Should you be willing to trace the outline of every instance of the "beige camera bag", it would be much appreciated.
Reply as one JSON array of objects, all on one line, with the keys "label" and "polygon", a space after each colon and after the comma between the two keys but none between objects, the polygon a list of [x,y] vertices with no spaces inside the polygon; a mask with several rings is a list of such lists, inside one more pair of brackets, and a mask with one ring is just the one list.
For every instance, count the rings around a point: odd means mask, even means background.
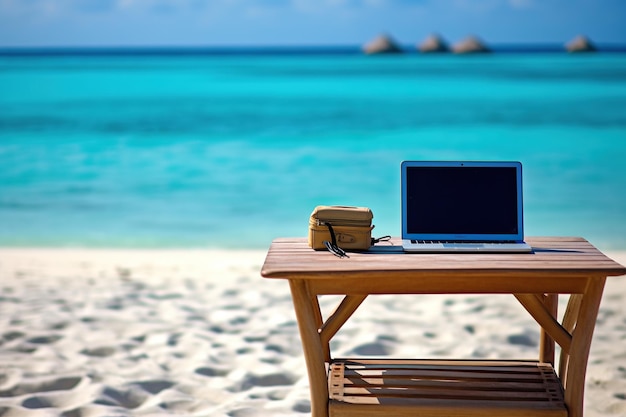
[{"label": "beige camera bag", "polygon": [[326,249],[324,242],[332,242],[331,228],[334,233],[336,245],[341,249],[350,250],[366,250],[370,248],[372,244],[371,232],[374,227],[372,225],[373,213],[369,208],[363,207],[341,206],[317,206],[312,213],[309,220],[309,227],[308,242],[310,247],[317,250]]}]

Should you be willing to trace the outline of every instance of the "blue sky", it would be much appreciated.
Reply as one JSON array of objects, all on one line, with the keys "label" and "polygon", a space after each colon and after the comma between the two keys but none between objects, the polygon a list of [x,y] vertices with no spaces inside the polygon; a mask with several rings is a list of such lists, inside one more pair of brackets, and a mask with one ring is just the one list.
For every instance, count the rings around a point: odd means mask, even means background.
[{"label": "blue sky", "polygon": [[387,33],[405,45],[417,43],[435,31],[453,43],[470,34],[478,36],[489,43],[564,43],[581,33],[600,43],[626,43],[626,0],[0,0],[0,47],[45,46],[207,46],[306,45],[359,45],[382,33]]}]

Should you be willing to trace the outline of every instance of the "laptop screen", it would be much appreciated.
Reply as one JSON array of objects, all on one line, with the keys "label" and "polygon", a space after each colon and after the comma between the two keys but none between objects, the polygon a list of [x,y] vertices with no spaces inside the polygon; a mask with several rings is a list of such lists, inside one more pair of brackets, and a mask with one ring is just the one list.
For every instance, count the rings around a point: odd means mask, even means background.
[{"label": "laptop screen", "polygon": [[521,163],[483,162],[409,162],[402,163],[402,203],[403,217],[402,234],[404,239],[445,240],[523,240],[521,177]]}]

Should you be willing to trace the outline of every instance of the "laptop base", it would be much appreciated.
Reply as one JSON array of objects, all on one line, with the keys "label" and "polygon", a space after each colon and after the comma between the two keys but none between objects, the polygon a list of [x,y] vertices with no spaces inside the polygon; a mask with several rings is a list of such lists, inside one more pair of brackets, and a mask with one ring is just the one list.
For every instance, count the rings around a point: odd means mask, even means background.
[{"label": "laptop base", "polygon": [[453,243],[414,243],[409,239],[403,239],[402,244],[404,252],[417,253],[503,253],[528,253],[532,252],[532,247],[524,242],[508,243],[461,243],[457,242]]}]

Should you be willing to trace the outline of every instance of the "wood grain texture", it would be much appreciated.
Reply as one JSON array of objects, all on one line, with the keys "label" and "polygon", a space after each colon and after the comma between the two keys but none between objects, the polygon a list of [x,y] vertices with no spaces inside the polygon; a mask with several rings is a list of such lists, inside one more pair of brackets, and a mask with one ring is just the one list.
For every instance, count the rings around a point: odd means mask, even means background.
[{"label": "wood grain texture", "polygon": [[[263,277],[288,279],[298,322],[309,376],[313,417],[344,416],[404,416],[415,415],[435,417],[504,416],[526,416],[582,417],[585,376],[591,340],[606,278],[626,274],[626,268],[607,257],[582,238],[546,238],[527,238],[535,252],[527,254],[404,254],[396,238],[388,245],[375,247],[370,251],[350,254],[350,258],[340,259],[325,251],[312,251],[304,238],[278,239],[272,243],[261,272]],[[431,361],[407,360],[400,362],[390,359],[333,361],[329,345],[331,339],[370,294],[436,294],[441,293],[513,293],[541,327],[542,341],[537,361]],[[318,295],[336,294],[345,296],[336,311],[324,321],[320,310]],[[571,294],[562,323],[556,320],[557,294]],[[553,371],[555,341],[562,347],[559,374]]]},{"label": "wood grain texture", "polygon": [[482,253],[446,254],[407,254],[402,252],[399,239],[395,238],[388,244],[380,244],[366,252],[350,253],[350,258],[339,259],[326,251],[315,251],[308,247],[306,238],[282,238],[274,240],[260,274],[267,278],[301,278],[321,280],[331,280],[339,275],[345,278],[381,278],[391,273],[412,275],[412,277],[431,276],[444,277],[449,273],[462,273],[474,276],[530,276],[540,274],[559,276],[565,279],[592,275],[615,276],[626,274],[626,268],[607,257],[583,238],[543,237],[527,238],[534,251],[528,254],[494,254]]},{"label": "wood grain texture", "polygon": [[337,359],[331,366],[329,381],[330,391],[329,416],[336,417],[371,415],[386,416],[422,416],[426,417],[451,416],[537,416],[566,417],[567,413],[559,380],[550,364],[524,361],[476,361],[472,362],[413,360],[362,361],[358,359]]}]

